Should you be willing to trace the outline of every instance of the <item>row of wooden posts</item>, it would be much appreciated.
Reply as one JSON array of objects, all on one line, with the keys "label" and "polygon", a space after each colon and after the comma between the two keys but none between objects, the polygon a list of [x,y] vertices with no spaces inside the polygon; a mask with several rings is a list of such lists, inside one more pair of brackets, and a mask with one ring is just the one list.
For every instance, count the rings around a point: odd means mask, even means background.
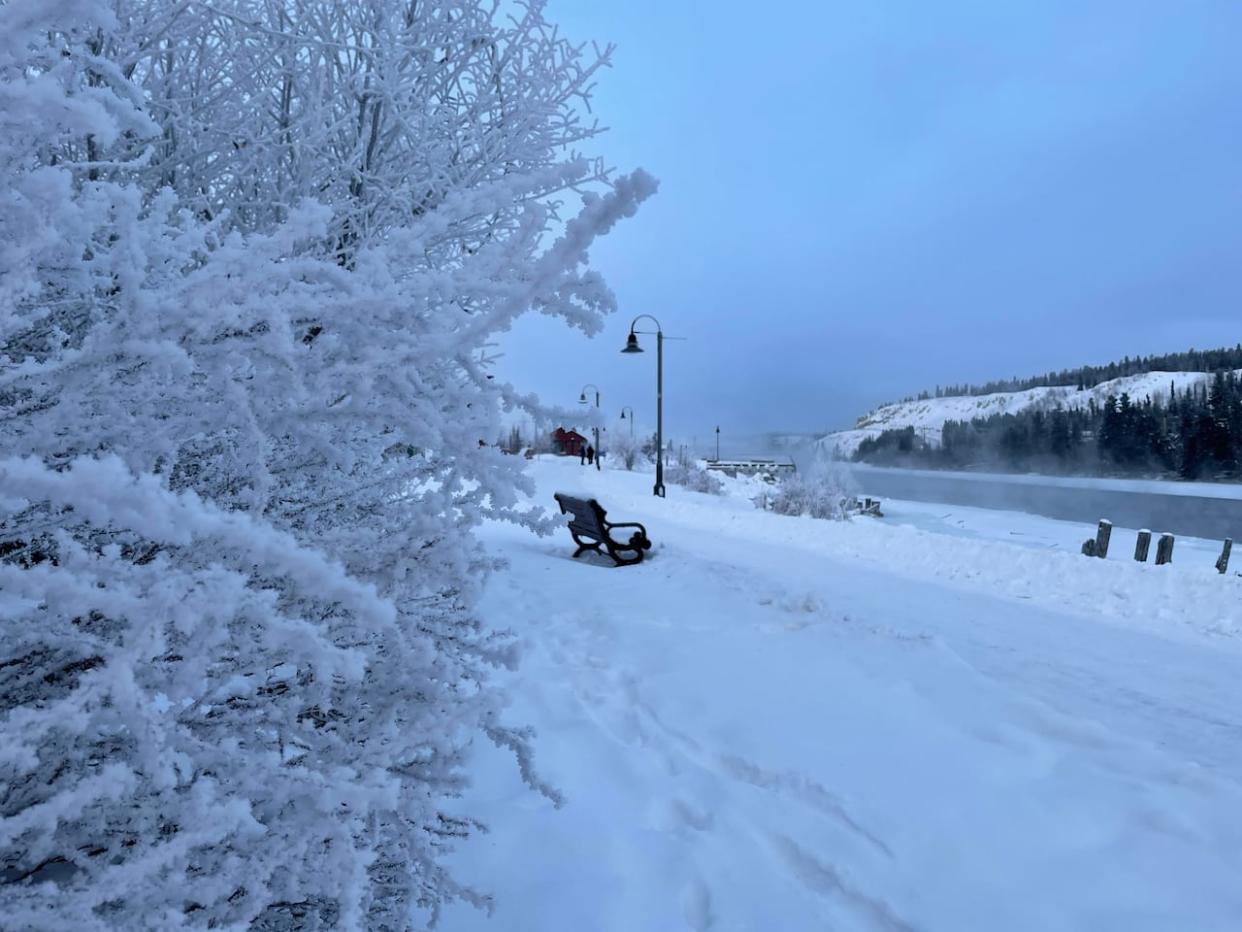
[{"label": "row of wooden posts", "polygon": [[[1082,553],[1087,556],[1106,558],[1108,554],[1113,523],[1105,519],[1100,519],[1095,540],[1089,539],[1083,543]],[[1155,560],[1156,565],[1163,565],[1172,563],[1175,540],[1174,534],[1162,533],[1158,539]],[[1134,559],[1139,562],[1147,562],[1153,533],[1149,530],[1143,529],[1138,532],[1134,555]],[[1223,550],[1216,563],[1216,568],[1222,575],[1227,572],[1233,543],[1231,538],[1225,538],[1223,545]]]}]

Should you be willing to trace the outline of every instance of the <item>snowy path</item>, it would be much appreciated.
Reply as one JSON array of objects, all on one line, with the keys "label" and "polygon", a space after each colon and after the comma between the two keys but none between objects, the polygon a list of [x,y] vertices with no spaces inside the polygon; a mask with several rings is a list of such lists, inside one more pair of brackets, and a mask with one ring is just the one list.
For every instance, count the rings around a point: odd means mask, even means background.
[{"label": "snowy path", "polygon": [[496,895],[494,917],[455,907],[443,920],[447,930],[905,929],[1238,929],[1242,910],[1242,652],[1238,635],[1242,582],[1186,570],[1163,574],[1037,551],[864,522],[840,526],[767,515],[736,499],[714,499],[673,490],[665,502],[650,498],[648,476],[582,470],[563,461],[535,466],[541,500],[557,488],[594,490],[617,516],[644,521],[659,544],[652,561],[627,570],[571,559],[567,533],[543,540],[501,525],[487,529],[488,545],[512,564],[492,580],[484,609],[490,619],[507,619],[526,641],[509,720],[538,728],[538,767],[568,798],[560,810],[525,789],[502,754],[489,752],[483,778],[462,806],[490,822],[494,832],[459,851],[454,862],[462,878]]}]

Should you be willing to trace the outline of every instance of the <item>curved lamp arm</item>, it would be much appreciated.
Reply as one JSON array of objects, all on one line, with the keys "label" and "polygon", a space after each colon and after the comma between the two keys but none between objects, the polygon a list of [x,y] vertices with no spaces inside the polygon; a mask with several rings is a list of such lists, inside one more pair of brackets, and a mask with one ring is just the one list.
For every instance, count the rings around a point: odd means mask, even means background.
[{"label": "curved lamp arm", "polygon": [[662,332],[662,327],[657,319],[648,314],[641,314],[632,321],[631,328],[631,333],[640,332],[635,330],[637,323],[644,318],[652,321],[657,327],[657,333]]}]

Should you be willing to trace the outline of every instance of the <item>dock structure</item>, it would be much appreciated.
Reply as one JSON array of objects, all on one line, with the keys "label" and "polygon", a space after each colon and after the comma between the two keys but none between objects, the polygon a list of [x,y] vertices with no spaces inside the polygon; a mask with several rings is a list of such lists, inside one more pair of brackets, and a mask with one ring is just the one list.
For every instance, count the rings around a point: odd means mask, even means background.
[{"label": "dock structure", "polygon": [[796,465],[791,462],[781,462],[771,459],[722,459],[708,460],[705,467],[709,470],[722,472],[730,477],[759,475],[774,482],[783,475],[796,473]]}]

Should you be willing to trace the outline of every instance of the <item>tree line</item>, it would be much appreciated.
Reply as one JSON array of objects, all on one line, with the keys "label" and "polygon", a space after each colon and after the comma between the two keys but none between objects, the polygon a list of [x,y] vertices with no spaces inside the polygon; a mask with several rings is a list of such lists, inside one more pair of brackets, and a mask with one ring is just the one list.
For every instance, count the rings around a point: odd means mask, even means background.
[{"label": "tree line", "polygon": [[1210,372],[1242,369],[1242,342],[1235,347],[1206,350],[1191,349],[1187,351],[1160,355],[1125,357],[1119,362],[1114,361],[1104,365],[1087,365],[1022,379],[1017,377],[978,384],[964,384],[941,386],[901,400],[905,402],[935,398],[972,396],[1021,391],[1042,387],[1073,387],[1084,390],[1114,379],[1156,371],[1173,372]]},{"label": "tree line", "polygon": [[[1167,396],[1132,398],[1126,393],[1108,396],[1102,404],[1091,397],[1086,407],[1038,409],[945,423],[938,443],[910,427],[888,430],[861,443],[853,460],[875,464],[954,469],[984,467],[1011,470],[1061,473],[1158,476],[1185,479],[1237,479],[1242,473],[1242,382],[1237,373],[1238,363],[1225,351],[1219,351],[1229,368],[1217,368],[1211,379],[1179,392],[1172,382]],[[1189,359],[1192,354],[1178,354],[1179,359]]]}]

